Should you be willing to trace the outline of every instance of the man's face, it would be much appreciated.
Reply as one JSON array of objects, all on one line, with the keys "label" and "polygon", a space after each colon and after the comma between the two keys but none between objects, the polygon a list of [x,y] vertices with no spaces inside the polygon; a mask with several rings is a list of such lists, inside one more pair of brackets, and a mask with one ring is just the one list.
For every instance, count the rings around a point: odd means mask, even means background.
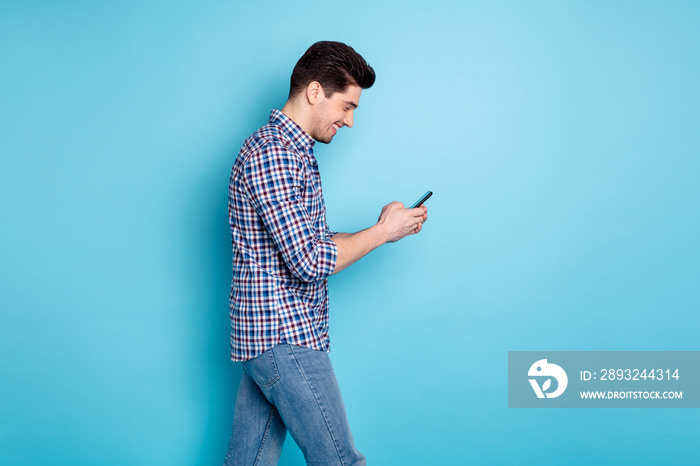
[{"label": "man's face", "polygon": [[359,86],[351,85],[343,92],[337,92],[333,94],[327,99],[321,90],[321,96],[314,108],[313,124],[310,135],[316,140],[323,143],[329,144],[339,129],[344,126],[353,127],[353,114],[358,105],[362,90]]}]

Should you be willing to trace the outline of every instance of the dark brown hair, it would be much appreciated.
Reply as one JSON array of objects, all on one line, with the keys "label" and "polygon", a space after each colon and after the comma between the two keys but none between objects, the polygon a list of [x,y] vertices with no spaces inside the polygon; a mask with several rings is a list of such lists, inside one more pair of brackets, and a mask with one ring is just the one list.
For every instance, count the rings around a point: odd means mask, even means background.
[{"label": "dark brown hair", "polygon": [[312,45],[299,60],[295,66],[291,77],[289,98],[292,98],[307,87],[309,83],[316,81],[320,83],[327,98],[336,92],[344,92],[351,85],[356,85],[364,89],[370,88],[375,82],[375,73],[371,66],[351,47],[341,42],[327,41],[320,41]]}]

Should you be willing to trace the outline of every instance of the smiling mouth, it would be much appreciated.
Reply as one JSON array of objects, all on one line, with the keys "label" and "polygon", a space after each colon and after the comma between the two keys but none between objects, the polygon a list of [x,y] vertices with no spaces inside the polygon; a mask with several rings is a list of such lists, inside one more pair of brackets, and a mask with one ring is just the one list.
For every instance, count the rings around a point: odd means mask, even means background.
[{"label": "smiling mouth", "polygon": [[334,123],[332,126],[333,134],[335,135],[340,127],[337,123]]}]

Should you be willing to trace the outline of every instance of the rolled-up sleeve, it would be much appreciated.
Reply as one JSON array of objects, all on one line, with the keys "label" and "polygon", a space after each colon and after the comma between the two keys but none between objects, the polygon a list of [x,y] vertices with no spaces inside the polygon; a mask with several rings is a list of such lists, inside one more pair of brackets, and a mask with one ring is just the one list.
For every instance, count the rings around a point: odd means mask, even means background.
[{"label": "rolled-up sleeve", "polygon": [[328,238],[330,238],[339,232],[332,230],[331,230],[328,224],[326,222],[326,237]]},{"label": "rolled-up sleeve", "polygon": [[249,201],[263,221],[289,270],[302,281],[309,282],[326,279],[334,270],[337,258],[337,247],[328,234],[329,230],[325,221],[326,234],[320,238],[308,210],[304,197],[305,188],[304,161],[296,154],[277,144],[269,143],[259,147],[255,154],[248,159],[244,167],[244,185]]}]

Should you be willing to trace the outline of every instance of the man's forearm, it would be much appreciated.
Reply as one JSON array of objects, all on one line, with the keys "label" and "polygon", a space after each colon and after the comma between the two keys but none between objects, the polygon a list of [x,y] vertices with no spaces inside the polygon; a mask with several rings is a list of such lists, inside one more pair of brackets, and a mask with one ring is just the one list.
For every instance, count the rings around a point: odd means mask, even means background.
[{"label": "man's forearm", "polygon": [[422,225],[427,219],[427,208],[423,206],[412,209],[406,209],[400,202],[392,202],[383,208],[377,223],[371,227],[356,233],[338,233],[332,236],[331,240],[336,244],[338,251],[335,268],[333,274],[338,272],[349,266],[376,248],[388,242],[395,242],[407,236],[421,231]]},{"label": "man's forearm", "polygon": [[337,233],[330,238],[337,245],[338,253],[336,263],[333,273],[334,274],[353,264],[355,262],[386,242],[386,236],[378,223],[373,226],[355,233]]}]

